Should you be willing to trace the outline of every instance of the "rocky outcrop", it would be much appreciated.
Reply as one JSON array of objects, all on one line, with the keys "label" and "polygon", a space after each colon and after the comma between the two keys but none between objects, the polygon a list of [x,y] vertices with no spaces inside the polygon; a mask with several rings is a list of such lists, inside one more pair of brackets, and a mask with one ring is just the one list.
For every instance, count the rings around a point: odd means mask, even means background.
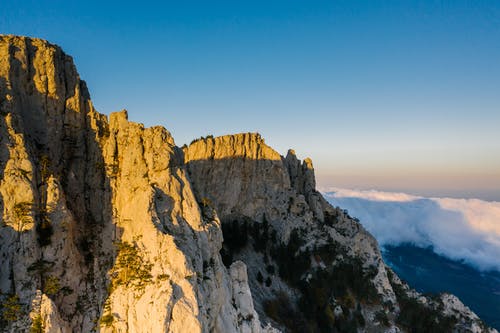
[{"label": "rocky outcrop", "polygon": [[[81,249],[90,222],[101,223],[109,211],[110,205],[106,206],[107,200],[101,200],[97,206],[92,205],[97,197],[105,198],[104,169],[95,169],[92,162],[100,158],[96,135],[97,129],[87,125],[89,121],[97,116],[91,105],[84,83],[80,81],[70,58],[58,48],[40,40],[3,35],[0,40],[0,97],[1,177],[0,188],[2,213],[1,246],[2,257],[0,280],[2,294],[15,296],[23,306],[15,317],[19,320],[3,323],[17,332],[30,324],[31,301],[38,297],[39,289],[52,294],[55,306],[40,306],[44,309],[59,307],[59,314],[43,316],[51,319],[50,327],[57,326],[64,327],[66,323],[54,323],[62,317],[71,318],[82,327],[89,327],[98,315],[97,307],[88,307],[88,312],[78,311],[77,304],[82,304],[81,299],[88,296],[89,303],[98,304],[105,295],[95,290],[106,290],[101,279],[106,276],[106,270],[83,264],[85,257]],[[62,288],[65,294],[54,295]],[[43,294],[40,303],[47,303]]]},{"label": "rocky outcrop", "polygon": [[[320,256],[315,255],[313,249],[335,242],[346,249],[344,256],[361,257],[364,267],[379,271],[374,279],[377,290],[383,297],[384,301],[395,302],[395,296],[390,285],[376,242],[359,224],[353,221],[342,210],[331,207],[316,190],[312,162],[307,158],[302,164],[291,150],[285,159],[265,144],[264,140],[257,134],[248,133],[214,138],[210,137],[197,140],[184,150],[190,178],[199,200],[212,204],[224,224],[237,224],[246,221],[257,228],[262,228],[264,223],[269,225],[267,233],[276,233],[274,243],[287,243],[293,231],[301,233],[301,247],[321,265],[323,261]],[[288,298],[293,299],[299,297],[289,281],[278,274],[267,274],[264,262],[270,263],[276,272],[280,268],[279,258],[273,258],[274,249],[269,246],[256,251],[256,246],[244,245],[241,251],[228,250],[234,257],[248,264],[250,284],[259,315],[267,320],[272,320],[265,312],[265,303],[278,297],[286,289]],[[268,288],[257,280],[258,275],[264,273],[270,279],[272,287]],[[240,236],[226,233],[224,237],[238,237]],[[251,239],[253,243],[262,242],[262,239]],[[332,224],[335,219],[335,228],[327,225]],[[306,270],[299,275],[308,275]]]},{"label": "rocky outcrop", "polygon": [[[247,290],[244,265],[238,265],[241,279],[236,283],[222,263],[219,253],[223,239],[216,213],[203,215],[187,178],[181,150],[176,147],[170,133],[161,127],[145,128],[140,124],[129,122],[126,111],[112,114],[109,119],[94,110],[84,82],[80,80],[72,61],[61,49],[42,40],[11,36],[0,36],[0,134],[2,226],[0,230],[0,279],[3,331],[86,332],[261,332],[261,325],[256,315],[249,321],[242,321],[240,316],[253,314],[251,295],[234,291]],[[239,309],[238,304],[246,304],[244,309]]]},{"label": "rocky outcrop", "polygon": [[[128,120],[126,110],[104,116],[94,109],[85,84],[79,77],[71,58],[58,47],[39,39],[0,35],[0,206],[2,213],[0,231],[0,328],[5,332],[278,332],[275,326],[289,331],[345,330],[355,325],[359,331],[395,331],[406,328],[395,320],[408,302],[421,296],[408,290],[383,264],[376,241],[344,211],[330,206],[315,189],[314,171],[311,160],[299,161],[291,150],[285,158],[266,145],[259,135],[249,134],[199,139],[183,149],[178,148],[169,132],[161,127],[148,128]],[[465,330],[480,321],[452,298],[432,303],[423,298],[434,309],[441,305],[443,315],[460,318],[460,328]]]},{"label": "rocky outcrop", "polygon": [[[199,201],[213,206],[221,218],[225,241],[222,253],[227,265],[236,259],[247,263],[250,288],[259,317],[286,331],[391,331],[395,332],[411,328],[414,312],[429,311],[437,316],[436,323],[431,322],[428,327],[444,330],[454,328],[458,331],[474,331],[479,324],[478,318],[469,311],[441,311],[450,301],[432,302],[417,293],[399,292],[406,287],[384,264],[376,241],[358,222],[341,209],[330,206],[316,190],[313,165],[309,158],[301,162],[291,149],[284,158],[267,145],[259,134],[246,133],[213,138],[199,138],[183,149],[190,179]],[[406,301],[408,297],[418,303]],[[287,308],[284,314],[279,308]],[[341,282],[342,287],[334,285]]]}]

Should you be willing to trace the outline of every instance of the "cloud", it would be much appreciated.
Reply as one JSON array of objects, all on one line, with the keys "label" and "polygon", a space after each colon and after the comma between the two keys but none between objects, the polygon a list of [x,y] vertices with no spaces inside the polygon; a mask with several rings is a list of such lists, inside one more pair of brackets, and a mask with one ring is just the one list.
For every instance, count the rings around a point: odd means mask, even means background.
[{"label": "cloud", "polygon": [[384,192],[373,190],[366,190],[362,191],[347,189],[333,188],[331,192],[327,193],[334,193],[335,198],[360,198],[375,201],[403,202],[412,201],[421,197],[414,196],[405,193],[389,192]]},{"label": "cloud", "polygon": [[325,198],[335,206],[339,206],[348,210],[351,216],[359,218],[361,223],[372,233],[381,245],[394,245],[409,243],[423,247],[432,246],[435,252],[454,260],[461,260],[483,271],[490,270],[500,271],[500,202],[488,202],[476,199],[430,198],[414,196],[408,194],[374,191],[360,191],[336,188],[324,193]]}]

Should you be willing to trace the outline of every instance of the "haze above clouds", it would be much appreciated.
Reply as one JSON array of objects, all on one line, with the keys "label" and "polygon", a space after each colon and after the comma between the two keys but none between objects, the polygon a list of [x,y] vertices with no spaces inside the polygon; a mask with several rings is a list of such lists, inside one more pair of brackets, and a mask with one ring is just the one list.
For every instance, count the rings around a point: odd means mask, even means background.
[{"label": "haze above clouds", "polygon": [[381,245],[395,245],[410,243],[420,247],[427,247],[432,246],[436,253],[454,260],[461,260],[483,271],[492,270],[500,271],[500,202],[490,202],[474,199],[428,198],[401,193],[384,192],[371,190],[365,191],[332,188],[324,193],[325,197],[330,203],[348,210],[350,215],[358,218],[368,231],[372,233]]}]

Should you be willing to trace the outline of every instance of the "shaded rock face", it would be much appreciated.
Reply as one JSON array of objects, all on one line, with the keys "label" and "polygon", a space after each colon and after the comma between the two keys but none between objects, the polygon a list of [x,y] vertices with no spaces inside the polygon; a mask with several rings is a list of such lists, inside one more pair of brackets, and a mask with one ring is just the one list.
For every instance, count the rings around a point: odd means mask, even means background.
[{"label": "shaded rock face", "polygon": [[[364,267],[379,272],[373,277],[375,291],[382,295],[381,301],[396,303],[395,296],[387,277],[386,269],[375,241],[363,228],[340,210],[330,206],[315,189],[314,171],[311,160],[299,161],[292,150],[285,158],[266,145],[260,135],[248,133],[238,135],[201,139],[194,142],[184,149],[189,176],[199,200],[213,206],[229,233],[225,233],[226,242],[231,244],[231,239],[241,237],[230,225],[242,225],[239,230],[244,229],[246,233],[253,235],[247,243],[235,248],[227,248],[231,259],[238,259],[247,263],[252,291],[259,315],[285,329],[308,330],[321,330],[329,327],[310,327],[306,317],[300,322],[281,323],[276,315],[265,313],[266,303],[278,298],[286,291],[286,297],[298,306],[293,311],[302,312],[299,306],[301,293],[297,290],[301,280],[306,280],[309,273],[309,267],[293,272],[294,267],[290,267],[289,275],[280,273],[288,266],[310,266],[308,262],[317,265],[326,266],[317,249],[321,247],[338,245],[345,249],[339,256],[360,258]],[[301,251],[307,257],[299,262],[288,261],[279,255],[280,250],[284,250],[286,255],[292,257]],[[275,246],[290,243],[292,237],[298,244],[295,249],[297,253],[290,253],[291,248],[280,248]],[[269,278],[271,283],[263,283],[264,278]],[[273,267],[266,271],[266,265]]]},{"label": "shaded rock face", "polygon": [[[357,331],[376,332],[417,330],[423,332],[436,331],[487,331],[474,314],[455,298],[443,297],[437,300],[428,299],[411,290],[384,264],[376,241],[363,227],[344,210],[330,206],[316,190],[313,165],[309,158],[301,162],[291,149],[285,158],[269,147],[258,134],[247,133],[214,138],[210,137],[194,140],[184,151],[189,177],[199,201],[213,207],[219,214],[224,234],[223,259],[228,266],[234,260],[241,260],[247,264],[250,288],[259,317],[286,331],[295,332],[344,332]],[[426,323],[420,316],[431,317]]]},{"label": "shaded rock face", "polygon": [[441,301],[424,298],[409,289],[383,265],[376,241],[341,209],[330,207],[315,189],[314,171],[310,160],[300,162],[291,150],[285,159],[265,144],[260,135],[246,134],[199,140],[182,150],[176,146],[169,132],[161,127],[146,128],[142,125],[128,121],[126,111],[111,114],[109,118],[94,109],[84,82],[79,77],[71,58],[58,47],[38,39],[0,35],[0,208],[2,212],[0,231],[0,330],[7,332],[278,332],[269,323],[288,331],[347,331],[355,325],[358,331],[408,330],[412,317],[397,321],[398,313],[414,305],[410,300],[417,299],[428,308],[443,308],[442,314],[459,318],[451,324],[462,330],[482,331],[478,319],[453,296],[442,297]]}]

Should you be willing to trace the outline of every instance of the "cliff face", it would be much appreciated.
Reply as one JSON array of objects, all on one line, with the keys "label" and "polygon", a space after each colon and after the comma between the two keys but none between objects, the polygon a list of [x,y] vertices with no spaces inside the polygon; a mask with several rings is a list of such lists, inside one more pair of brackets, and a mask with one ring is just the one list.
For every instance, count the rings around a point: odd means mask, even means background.
[{"label": "cliff face", "polygon": [[[10,36],[0,36],[0,154],[2,226],[0,230],[0,279],[3,331],[19,332],[43,326],[45,332],[208,332],[261,332],[261,327],[248,292],[245,265],[236,263],[229,271],[222,265],[219,253],[222,241],[219,220],[214,212],[202,213],[187,178],[181,150],[176,147],[170,134],[161,127],[147,128],[128,121],[126,112],[112,114],[109,120],[94,110],[84,83],[79,78],[71,59],[57,47],[41,40]],[[233,306],[243,302],[245,307]]]},{"label": "cliff face", "polygon": [[[169,132],[161,127],[144,128],[141,124],[129,122],[125,111],[111,114],[109,118],[95,111],[84,82],[80,80],[71,58],[58,47],[38,39],[0,35],[0,206],[2,213],[0,232],[0,329],[7,332],[274,332],[273,328],[264,324],[271,322],[285,330],[322,329],[340,330],[337,323],[366,321],[365,325],[356,324],[359,330],[398,330],[395,319],[402,304],[401,297],[421,297],[408,290],[383,264],[376,241],[342,210],[329,206],[315,189],[314,174],[311,160],[300,162],[291,150],[285,159],[266,145],[259,135],[247,134],[199,140],[183,150],[177,147]],[[453,315],[460,308],[460,327],[470,329],[479,320],[457,300],[445,302],[446,314]],[[346,288],[333,291],[323,284],[324,276],[354,277],[359,289],[347,280],[330,280]],[[309,312],[299,304],[309,304],[307,298],[320,302]],[[389,320],[382,327],[375,315],[381,310]],[[282,318],[294,313],[298,321],[290,323]],[[327,296],[318,301],[314,296],[319,292]],[[371,294],[367,299],[358,289]],[[311,325],[319,319],[322,326]]]},{"label": "cliff face", "polygon": [[[225,239],[239,237],[230,225],[238,224],[250,229],[251,239],[240,246],[226,249],[233,259],[238,259],[247,263],[252,291],[260,315],[285,329],[287,325],[279,322],[280,317],[270,318],[266,312],[266,303],[283,295],[284,290],[292,304],[296,302],[295,312],[302,312],[299,306],[301,295],[300,281],[313,278],[312,273],[318,268],[349,258],[358,258],[362,264],[360,275],[364,269],[377,272],[372,278],[374,292],[381,295],[380,302],[396,303],[396,298],[388,278],[376,241],[360,225],[345,214],[342,210],[331,207],[316,190],[312,162],[308,159],[301,163],[291,150],[285,159],[265,144],[259,134],[244,134],[197,140],[184,150],[189,176],[199,199],[213,205],[228,232],[224,234]],[[304,330],[321,330],[321,327],[310,327],[306,317],[301,322],[289,323],[288,329],[302,325]],[[290,242],[292,237],[297,244],[292,254],[289,248],[278,248],[277,244]],[[296,261],[279,256],[282,249],[288,257],[303,256]],[[257,280],[258,275],[270,280],[270,286]],[[370,306],[363,310],[363,315],[368,316],[374,312]],[[333,302],[331,306],[332,312],[339,304]],[[266,271],[266,266],[274,267]],[[335,258],[335,250],[339,258]],[[303,262],[311,261],[311,265]]]},{"label": "cliff face", "polygon": [[224,234],[223,259],[228,266],[234,259],[247,263],[250,286],[256,309],[261,319],[271,322],[282,330],[294,332],[353,332],[357,331],[376,332],[394,332],[415,330],[419,332],[442,331],[486,331],[476,316],[454,296],[445,294],[435,298],[427,298],[409,289],[383,262],[377,242],[363,227],[344,210],[330,206],[315,189],[314,169],[310,158],[300,162],[292,150],[284,158],[267,145],[259,135],[249,133],[214,138],[210,137],[194,140],[184,151],[189,177],[199,201],[215,208],[221,220]]}]

